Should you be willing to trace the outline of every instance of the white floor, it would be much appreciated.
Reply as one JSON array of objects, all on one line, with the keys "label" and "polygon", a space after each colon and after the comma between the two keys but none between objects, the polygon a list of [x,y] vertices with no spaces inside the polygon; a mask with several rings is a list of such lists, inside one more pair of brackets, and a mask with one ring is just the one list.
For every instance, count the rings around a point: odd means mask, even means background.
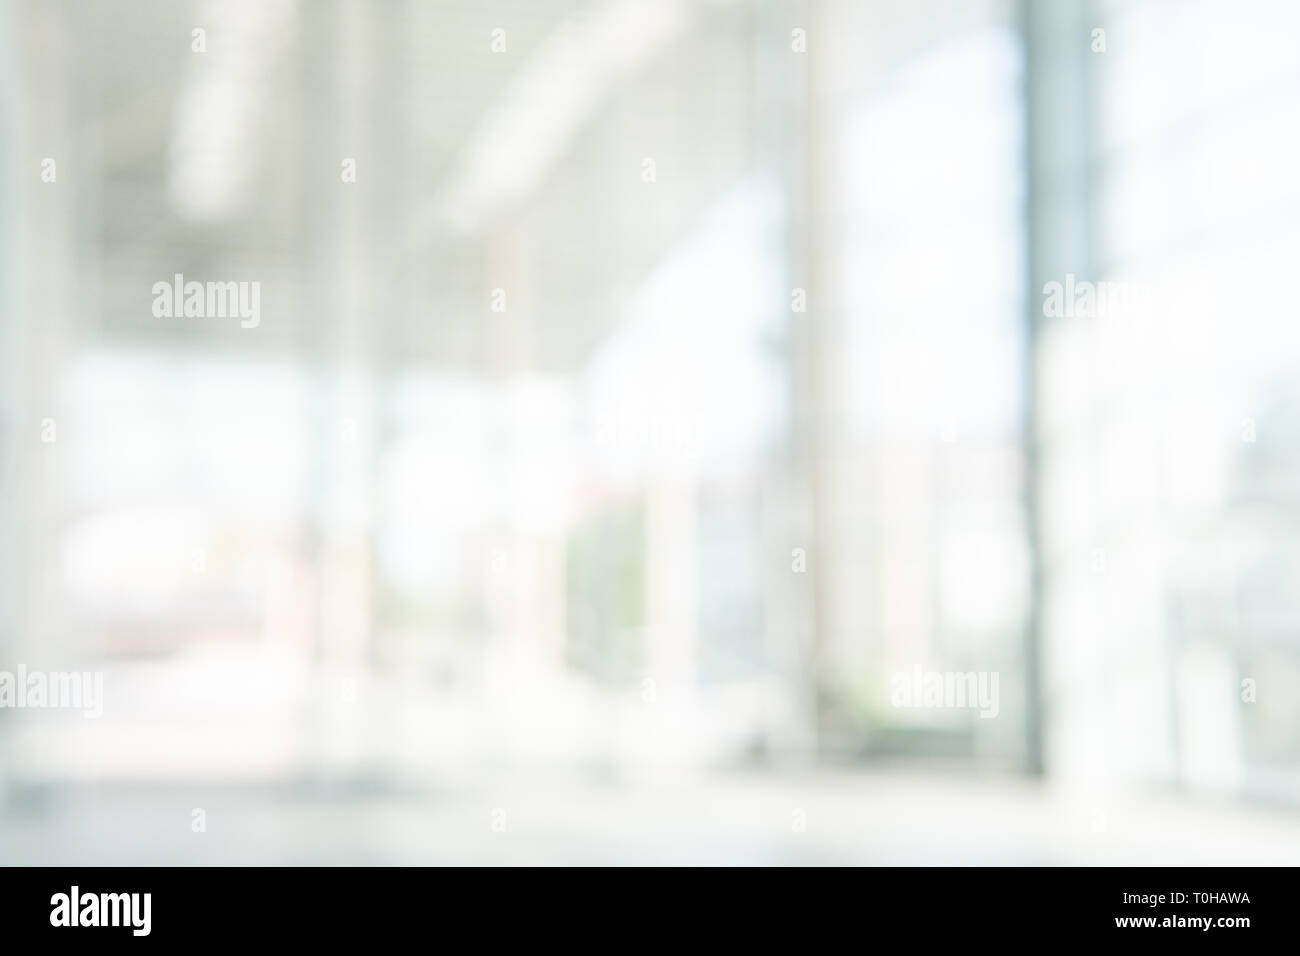
[{"label": "white floor", "polygon": [[[1293,865],[1300,861],[1300,813],[1167,796],[1129,797],[1103,809],[1088,806],[1051,787],[1006,778],[811,770],[802,772],[740,772],[620,784],[590,779],[502,776],[442,793],[400,793],[389,787],[359,785],[239,788],[186,785],[26,788],[12,793],[0,814],[0,863],[33,865],[246,864],[944,864]],[[207,831],[194,832],[195,809],[203,809]]]}]

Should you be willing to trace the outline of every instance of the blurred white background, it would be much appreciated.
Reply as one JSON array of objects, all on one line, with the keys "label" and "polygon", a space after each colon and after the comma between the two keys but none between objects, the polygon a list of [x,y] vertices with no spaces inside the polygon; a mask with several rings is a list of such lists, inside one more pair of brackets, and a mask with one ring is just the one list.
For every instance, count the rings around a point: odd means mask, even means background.
[{"label": "blurred white background", "polygon": [[[104,672],[104,714],[0,708],[0,863],[1294,863],[1300,850],[1300,394],[1300,330],[1286,290],[1300,252],[1300,7],[1284,0],[923,0],[432,0],[225,2],[7,0],[0,21],[0,667]],[[893,706],[890,675],[917,669],[1000,674],[999,713]],[[261,320],[154,317],[152,284],[186,280],[261,283]],[[1138,306],[1105,314],[1046,316],[1043,285],[1068,278],[1135,289]]]}]

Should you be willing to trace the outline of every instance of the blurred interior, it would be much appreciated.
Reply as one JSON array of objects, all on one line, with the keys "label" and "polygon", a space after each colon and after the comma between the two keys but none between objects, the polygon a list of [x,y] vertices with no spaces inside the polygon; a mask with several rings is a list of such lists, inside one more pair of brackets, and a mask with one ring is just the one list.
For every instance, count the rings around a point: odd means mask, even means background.
[{"label": "blurred interior", "polygon": [[[0,863],[1294,863],[1300,855],[1300,500],[1300,322],[1277,293],[1300,258],[1300,5],[1280,0],[803,0],[263,0],[0,1],[0,666],[103,671],[105,715],[0,709]],[[999,716],[890,705],[890,674],[920,668],[1001,674]],[[261,282],[261,322],[154,317],[151,286],[186,279]],[[1042,288],[1069,275],[1140,288],[1143,308],[1099,317],[1045,317]]]}]

